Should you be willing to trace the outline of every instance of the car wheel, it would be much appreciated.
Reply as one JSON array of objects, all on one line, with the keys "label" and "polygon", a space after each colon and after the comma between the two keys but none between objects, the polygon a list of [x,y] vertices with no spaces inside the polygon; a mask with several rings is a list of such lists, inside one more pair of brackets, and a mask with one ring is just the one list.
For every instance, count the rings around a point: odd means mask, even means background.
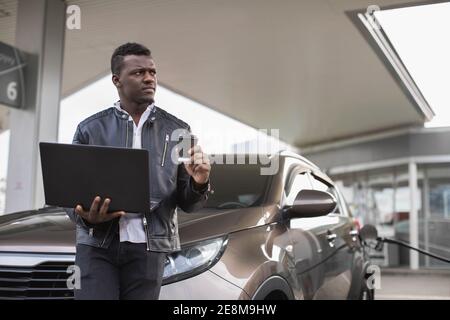
[{"label": "car wheel", "polygon": [[365,289],[361,291],[360,300],[374,300],[374,289],[370,289],[366,288]]},{"label": "car wheel", "polygon": [[374,300],[375,298],[375,291],[374,289],[370,289],[367,285],[368,278],[370,275],[371,274],[366,274],[366,277],[362,280],[362,284],[361,289],[359,296],[359,300]]},{"label": "car wheel", "polygon": [[278,290],[271,292],[269,295],[264,298],[264,300],[288,300],[288,297],[282,292]]}]

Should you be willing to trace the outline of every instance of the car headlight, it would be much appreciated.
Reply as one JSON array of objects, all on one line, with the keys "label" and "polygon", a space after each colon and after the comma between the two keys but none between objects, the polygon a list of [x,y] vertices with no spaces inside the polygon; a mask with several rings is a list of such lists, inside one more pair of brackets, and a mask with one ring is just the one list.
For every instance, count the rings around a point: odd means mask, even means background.
[{"label": "car headlight", "polygon": [[221,257],[225,249],[228,240],[225,236],[219,238],[211,239],[196,243],[185,248],[178,252],[168,255],[164,268],[163,280],[163,284],[166,284],[182,280],[196,275],[205,271],[214,265]]}]

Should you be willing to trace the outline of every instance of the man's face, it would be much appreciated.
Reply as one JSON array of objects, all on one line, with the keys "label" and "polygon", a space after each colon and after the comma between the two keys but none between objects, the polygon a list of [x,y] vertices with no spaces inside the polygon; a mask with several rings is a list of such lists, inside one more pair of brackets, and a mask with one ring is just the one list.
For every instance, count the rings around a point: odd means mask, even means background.
[{"label": "man's face", "polygon": [[113,75],[113,81],[122,97],[139,104],[150,104],[154,102],[154,97],[157,83],[155,63],[151,57],[143,55],[128,55],[124,57],[121,70],[120,75]]}]

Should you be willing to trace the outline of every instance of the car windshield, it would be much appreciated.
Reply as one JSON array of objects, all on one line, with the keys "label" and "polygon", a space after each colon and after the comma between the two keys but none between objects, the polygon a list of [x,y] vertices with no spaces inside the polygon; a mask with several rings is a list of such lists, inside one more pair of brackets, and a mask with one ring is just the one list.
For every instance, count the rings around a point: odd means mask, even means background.
[{"label": "car windshield", "polygon": [[264,193],[267,187],[268,175],[261,175],[261,165],[257,164],[213,164],[210,178],[212,191],[206,203],[205,207],[210,208],[222,209],[239,208],[245,208],[259,205],[263,202]]}]

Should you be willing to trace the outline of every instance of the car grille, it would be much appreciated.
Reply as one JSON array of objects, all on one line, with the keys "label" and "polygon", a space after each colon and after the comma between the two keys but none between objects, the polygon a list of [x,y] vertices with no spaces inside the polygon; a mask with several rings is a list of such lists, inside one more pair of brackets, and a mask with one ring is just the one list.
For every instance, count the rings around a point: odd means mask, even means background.
[{"label": "car grille", "polygon": [[73,262],[46,262],[33,267],[13,266],[0,266],[0,300],[49,300],[74,299],[74,291],[67,288],[66,280],[71,275],[66,272],[69,265],[73,265]]}]

